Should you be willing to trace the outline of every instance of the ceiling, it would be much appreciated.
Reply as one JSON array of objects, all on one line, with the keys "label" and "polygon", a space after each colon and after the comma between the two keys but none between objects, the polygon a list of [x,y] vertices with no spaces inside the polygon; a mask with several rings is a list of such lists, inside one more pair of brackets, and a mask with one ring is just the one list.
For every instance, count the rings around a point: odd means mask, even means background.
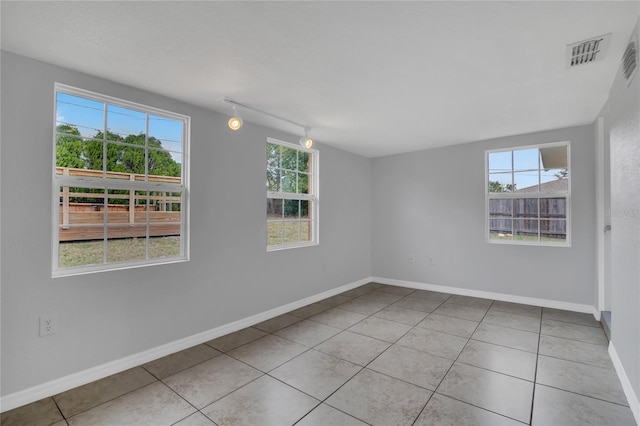
[{"label": "ceiling", "polygon": [[[220,100],[225,97],[308,126],[315,140],[369,157],[373,157],[556,128],[592,123],[603,106],[640,9],[639,1],[547,2],[396,2],[189,2],[111,2],[1,1],[1,49],[165,95],[229,115],[231,107]],[[568,44],[609,33],[613,33],[604,60],[573,68],[566,66],[565,49]],[[301,134],[299,127],[240,108],[243,120]]]}]

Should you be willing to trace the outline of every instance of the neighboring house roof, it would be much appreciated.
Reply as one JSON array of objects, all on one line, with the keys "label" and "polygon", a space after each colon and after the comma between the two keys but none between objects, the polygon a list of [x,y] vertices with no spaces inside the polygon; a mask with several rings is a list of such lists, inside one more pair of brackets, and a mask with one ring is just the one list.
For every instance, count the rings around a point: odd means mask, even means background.
[{"label": "neighboring house roof", "polygon": [[568,190],[568,179],[562,178],[540,184],[540,186],[536,185],[519,189],[516,189],[516,192],[560,192]]}]

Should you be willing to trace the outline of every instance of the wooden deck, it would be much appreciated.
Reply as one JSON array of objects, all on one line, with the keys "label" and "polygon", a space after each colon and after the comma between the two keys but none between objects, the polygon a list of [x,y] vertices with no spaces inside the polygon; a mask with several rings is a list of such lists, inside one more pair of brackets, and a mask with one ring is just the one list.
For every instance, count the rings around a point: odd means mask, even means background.
[{"label": "wooden deck", "polygon": [[[148,194],[136,194],[136,190],[123,194],[108,194],[107,217],[107,238],[124,238],[143,237],[147,236],[146,222],[149,214],[149,235],[154,237],[180,235],[181,227],[181,211],[173,211],[176,206],[180,206],[181,197],[165,192],[152,192]],[[60,194],[59,227],[59,241],[103,240],[104,236],[105,214],[105,201],[104,194],[97,194],[77,188],[62,187]],[[57,168],[58,174],[84,176],[101,176],[102,172],[88,170],[67,168]],[[114,179],[141,180],[142,175],[110,172],[107,177]],[[180,183],[180,178],[165,176],[149,176],[150,181]]]},{"label": "wooden deck", "polygon": [[[60,220],[59,241],[100,240],[104,238],[104,211],[74,211],[69,213],[69,223],[63,226],[61,213]],[[108,226],[107,238],[121,238],[146,237],[145,221],[146,211],[135,211],[134,216],[134,221],[129,223],[129,212],[108,212]],[[180,212],[172,212],[153,211],[149,212],[150,219],[149,235],[153,237],[162,236],[180,235]]]}]

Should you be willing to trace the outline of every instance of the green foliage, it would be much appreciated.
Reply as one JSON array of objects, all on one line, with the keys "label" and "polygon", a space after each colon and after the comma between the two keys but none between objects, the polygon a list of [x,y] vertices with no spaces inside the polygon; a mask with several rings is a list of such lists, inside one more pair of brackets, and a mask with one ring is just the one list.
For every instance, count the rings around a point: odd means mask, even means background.
[{"label": "green foliage", "polygon": [[[61,167],[77,168],[91,170],[103,170],[103,147],[104,133],[99,131],[95,135],[93,139],[83,140],[77,127],[67,124],[57,126],[58,135],[56,141],[56,166]],[[146,135],[142,133],[135,135],[128,135],[124,138],[118,134],[107,132],[106,140],[125,143],[130,145],[123,145],[112,143],[107,143],[107,171],[128,173],[145,174],[145,143]],[[169,152],[162,147],[161,141],[154,137],[148,137],[148,175],[177,177],[181,175],[181,165],[174,160]],[[104,200],[86,197],[73,197],[70,201],[96,204],[101,204]],[[103,189],[77,188],[70,188],[70,192],[83,192],[89,194],[103,194]],[[110,204],[125,204],[128,200],[120,199],[109,199]],[[119,190],[109,190],[109,194],[127,194],[127,191]],[[170,208],[174,211],[179,211],[179,204],[175,203]],[[138,195],[146,195],[144,192]]]},{"label": "green foliage", "polygon": [[489,181],[489,192],[512,192],[516,190],[516,185],[514,184],[503,184],[498,181]]},{"label": "green foliage", "polygon": [[[99,131],[92,139],[83,141],[77,128],[72,125],[65,124],[57,126],[57,131],[65,135],[57,135],[56,148],[56,165],[60,167],[81,168],[92,170],[103,170],[103,145],[104,133]],[[107,132],[106,140],[125,143],[130,145],[123,145],[111,143],[107,143],[107,171],[141,174],[145,174],[145,143],[146,135],[142,133],[135,135],[128,135],[124,138],[118,134]],[[180,177],[181,171],[180,164],[176,162],[168,151],[163,148],[160,140],[152,136],[147,139],[149,148],[148,169],[149,175]]]},{"label": "green foliage", "polygon": [[553,175],[558,179],[564,179],[568,178],[568,168],[563,168],[558,172]]},{"label": "green foliage", "polygon": [[[309,193],[309,163],[311,154],[297,149],[279,145],[267,143],[266,154],[267,173],[267,191],[307,194]],[[308,213],[308,203],[295,200],[288,200],[284,204],[284,212],[285,216],[306,216]]]},{"label": "green foliage", "polygon": [[[60,167],[84,168],[82,138],[81,140],[79,130],[73,126],[64,124],[57,127],[58,132],[65,133],[66,135],[60,135],[57,137],[56,148],[56,165]],[[76,135],[79,137],[67,136],[67,135]]]}]

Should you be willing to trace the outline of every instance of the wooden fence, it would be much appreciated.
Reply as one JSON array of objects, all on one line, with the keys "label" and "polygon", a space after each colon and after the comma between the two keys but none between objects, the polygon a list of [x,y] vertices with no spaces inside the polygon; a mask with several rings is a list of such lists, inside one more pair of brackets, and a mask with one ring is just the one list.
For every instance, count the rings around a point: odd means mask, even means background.
[{"label": "wooden fence", "polygon": [[491,199],[489,203],[489,211],[490,215],[489,226],[491,233],[498,233],[533,236],[537,235],[539,225],[541,237],[556,238],[566,238],[566,220],[558,220],[566,218],[566,198],[541,198],[538,205],[538,198],[523,198],[521,199]]},{"label": "wooden fence", "polygon": [[[147,213],[149,216],[149,236],[160,236],[180,235],[181,226],[180,197],[167,192],[154,191],[148,194],[136,194],[135,190],[126,194],[106,194],[108,201],[106,207],[108,239],[119,238],[146,237]],[[104,238],[105,212],[104,194],[91,193],[80,188],[62,187],[60,192],[59,217],[59,241],[95,240]],[[73,176],[102,176],[102,172],[98,171],[58,167],[56,173]],[[113,172],[106,173],[109,178],[141,181],[145,175]],[[156,176],[149,176],[149,181],[179,183],[180,177]],[[122,204],[117,203],[116,200],[122,200]],[[178,211],[173,211],[177,204]]]}]

